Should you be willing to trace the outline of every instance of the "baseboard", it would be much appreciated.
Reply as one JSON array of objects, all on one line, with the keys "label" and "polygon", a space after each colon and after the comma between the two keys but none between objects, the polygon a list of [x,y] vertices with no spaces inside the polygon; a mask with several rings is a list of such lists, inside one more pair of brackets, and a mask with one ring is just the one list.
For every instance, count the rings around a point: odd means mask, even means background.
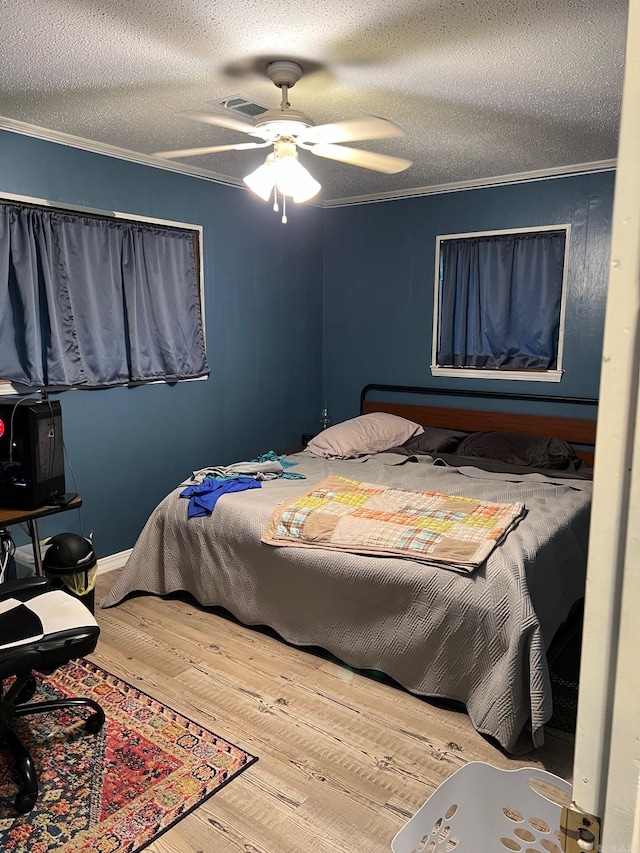
[{"label": "baseboard", "polygon": [[98,575],[102,574],[122,568],[128,559],[133,549],[132,548],[120,552],[109,555],[106,557],[98,559]]}]

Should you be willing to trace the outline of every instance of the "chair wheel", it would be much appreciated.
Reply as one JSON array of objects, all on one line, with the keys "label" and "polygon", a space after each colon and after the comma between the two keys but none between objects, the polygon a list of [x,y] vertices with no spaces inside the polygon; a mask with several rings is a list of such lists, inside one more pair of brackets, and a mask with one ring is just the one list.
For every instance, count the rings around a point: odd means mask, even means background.
[{"label": "chair wheel", "polygon": [[14,802],[16,810],[21,814],[26,814],[32,810],[37,800],[37,795],[31,794],[22,791],[17,794]]},{"label": "chair wheel", "polygon": [[97,713],[90,715],[85,722],[85,729],[88,733],[95,734],[100,731],[104,723],[104,716]]},{"label": "chair wheel", "polygon": [[15,704],[22,704],[28,702],[35,694],[37,685],[35,677],[31,676],[18,693],[15,700]]}]

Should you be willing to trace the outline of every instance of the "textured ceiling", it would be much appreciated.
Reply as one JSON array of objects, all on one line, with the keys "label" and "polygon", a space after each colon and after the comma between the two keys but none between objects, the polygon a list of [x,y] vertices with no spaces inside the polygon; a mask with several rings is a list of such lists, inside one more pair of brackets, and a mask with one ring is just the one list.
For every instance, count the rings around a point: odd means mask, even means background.
[{"label": "textured ceiling", "polygon": [[[281,94],[262,72],[270,59],[296,59],[304,68],[303,78],[290,92],[291,106],[308,114],[317,124],[375,114],[393,120],[406,131],[403,137],[352,145],[411,159],[414,166],[396,176],[382,174],[300,153],[300,159],[323,185],[321,198],[327,202],[389,195],[528,172],[553,172],[577,165],[616,158],[628,0],[362,0],[285,0],[276,4],[257,0],[93,0],[1,0],[0,127],[24,128],[22,123],[95,143],[147,155],[156,151],[241,142],[251,139],[237,132],[195,122],[179,115],[184,110],[207,110],[207,103],[238,93],[276,108]],[[197,173],[211,174],[235,183],[264,160],[264,151],[240,151],[195,157],[179,161]]]}]

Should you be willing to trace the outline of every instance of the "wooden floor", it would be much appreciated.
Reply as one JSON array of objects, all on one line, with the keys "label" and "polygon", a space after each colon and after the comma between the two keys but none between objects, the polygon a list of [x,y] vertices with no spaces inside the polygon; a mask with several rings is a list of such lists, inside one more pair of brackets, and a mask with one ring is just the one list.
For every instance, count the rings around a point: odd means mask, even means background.
[{"label": "wooden floor", "polygon": [[[544,747],[518,759],[508,758],[477,734],[464,713],[440,708],[391,685],[355,672],[323,656],[291,647],[269,633],[242,626],[220,612],[202,609],[189,600],[163,599],[148,595],[136,597],[106,611],[95,607],[102,634],[92,659],[98,664],[256,756],[260,760],[149,846],[148,853],[308,853],[319,851],[342,853],[376,853],[390,850],[391,839],[442,781],[469,760],[482,760],[506,770],[533,764],[570,779],[574,736],[548,730]],[[96,602],[106,593],[118,575],[114,571],[98,577]]]}]

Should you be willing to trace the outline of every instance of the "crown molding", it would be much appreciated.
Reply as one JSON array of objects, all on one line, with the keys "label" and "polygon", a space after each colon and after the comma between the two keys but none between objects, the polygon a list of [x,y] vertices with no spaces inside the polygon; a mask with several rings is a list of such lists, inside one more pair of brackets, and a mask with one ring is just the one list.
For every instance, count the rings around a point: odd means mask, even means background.
[{"label": "crown molding", "polygon": [[184,164],[171,162],[154,156],[87,139],[37,126],[0,116],[0,128],[20,134],[112,157],[169,171],[178,172],[232,186],[244,187],[242,181],[207,170]]},{"label": "crown molding", "polygon": [[[406,189],[382,193],[309,202],[310,206],[332,208],[389,201],[461,191],[580,175],[615,170],[617,163],[616,158],[566,166],[429,186]],[[56,131],[0,116],[0,129],[148,166],[164,170],[183,174],[246,190],[242,181],[207,170],[171,161],[111,145]]]},{"label": "crown molding", "polygon": [[395,191],[385,193],[343,198],[325,201],[324,206],[329,208],[396,200],[407,198],[441,194],[466,190],[529,182],[615,170],[617,163],[617,159],[611,159],[554,168],[535,170],[507,175],[491,177]]}]

